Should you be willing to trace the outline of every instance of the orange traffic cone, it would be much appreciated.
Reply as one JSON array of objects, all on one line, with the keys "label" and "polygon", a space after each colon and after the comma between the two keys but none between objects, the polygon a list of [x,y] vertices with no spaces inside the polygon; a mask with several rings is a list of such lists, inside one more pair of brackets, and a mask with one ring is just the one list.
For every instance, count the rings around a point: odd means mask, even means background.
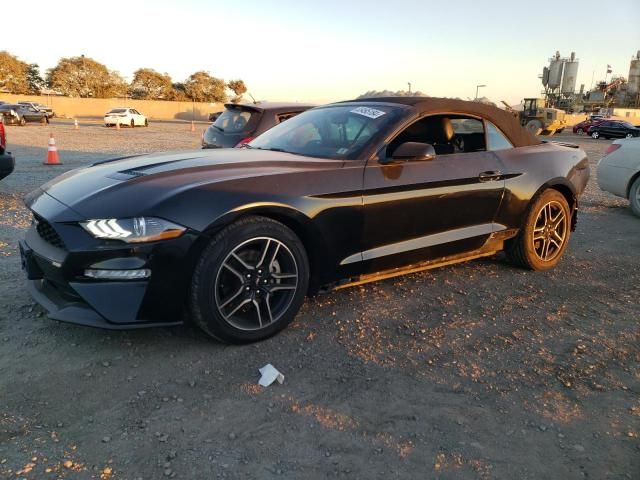
[{"label": "orange traffic cone", "polygon": [[191,132],[194,132],[195,130],[195,125],[193,120],[192,119],[191,126]]},{"label": "orange traffic cone", "polygon": [[119,119],[116,123],[116,129],[119,130],[120,130],[120,124]]},{"label": "orange traffic cone", "polygon": [[78,122],[77,119],[74,119],[74,130],[78,130],[79,128]]},{"label": "orange traffic cone", "polygon": [[48,149],[47,158],[43,165],[61,165],[56,145],[55,140],[51,132],[48,144]]}]

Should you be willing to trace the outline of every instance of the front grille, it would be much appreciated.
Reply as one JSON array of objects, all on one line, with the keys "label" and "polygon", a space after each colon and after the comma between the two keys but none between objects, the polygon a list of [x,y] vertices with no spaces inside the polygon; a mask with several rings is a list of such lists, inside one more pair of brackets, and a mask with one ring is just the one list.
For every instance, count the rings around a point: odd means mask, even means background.
[{"label": "front grille", "polygon": [[65,245],[62,239],[50,224],[46,220],[41,217],[34,215],[36,224],[36,229],[40,237],[48,243],[58,248],[65,249]]}]

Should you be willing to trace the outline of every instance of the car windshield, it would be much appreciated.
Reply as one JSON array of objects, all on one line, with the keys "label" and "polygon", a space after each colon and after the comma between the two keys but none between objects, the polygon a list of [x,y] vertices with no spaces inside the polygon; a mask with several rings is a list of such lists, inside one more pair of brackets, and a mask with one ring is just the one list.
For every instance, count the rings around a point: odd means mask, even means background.
[{"label": "car windshield", "polygon": [[226,133],[239,133],[243,131],[248,124],[252,116],[255,112],[238,108],[228,108],[220,114],[213,124],[215,128]]},{"label": "car windshield", "polygon": [[108,112],[107,113],[107,114],[114,113],[125,113],[128,111],[125,109],[113,109]]},{"label": "car windshield", "polygon": [[398,107],[378,104],[370,105],[353,105],[323,107],[306,111],[276,126],[259,136],[247,145],[251,148],[280,151],[314,157],[337,159],[354,159],[368,145],[383,134],[387,126],[396,120],[402,112],[402,108]]}]

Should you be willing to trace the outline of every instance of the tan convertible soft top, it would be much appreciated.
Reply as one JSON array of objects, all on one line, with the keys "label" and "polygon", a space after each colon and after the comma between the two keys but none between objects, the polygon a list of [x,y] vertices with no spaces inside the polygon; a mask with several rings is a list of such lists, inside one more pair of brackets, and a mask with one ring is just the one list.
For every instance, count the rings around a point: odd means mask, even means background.
[{"label": "tan convertible soft top", "polygon": [[376,97],[353,100],[345,103],[365,102],[369,104],[377,102],[406,105],[414,108],[420,116],[435,114],[466,114],[486,119],[496,125],[508,138],[515,147],[520,147],[540,144],[542,142],[532,135],[520,125],[518,119],[508,112],[493,106],[477,102],[435,97],[421,97]]}]

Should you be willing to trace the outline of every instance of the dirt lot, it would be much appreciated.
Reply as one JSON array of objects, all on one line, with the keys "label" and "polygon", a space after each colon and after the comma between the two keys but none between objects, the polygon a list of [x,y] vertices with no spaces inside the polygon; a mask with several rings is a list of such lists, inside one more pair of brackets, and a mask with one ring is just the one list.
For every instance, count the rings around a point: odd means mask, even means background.
[{"label": "dirt lot", "polygon": [[[204,479],[325,478],[635,479],[640,478],[640,359],[640,219],[632,216],[625,201],[599,191],[593,177],[583,200],[579,224],[563,262],[552,272],[534,273],[514,268],[498,257],[345,290],[308,300],[293,326],[271,340],[240,348],[213,343],[193,327],[112,333],[49,321],[27,294],[15,244],[31,221],[20,200],[26,192],[65,170],[114,155],[198,147],[201,125],[195,134],[181,123],[154,124],[148,129],[116,130],[85,124],[76,132],[69,123],[55,122],[50,126],[9,127],[9,140],[18,160],[17,170],[0,185],[0,478]],[[258,368],[270,361],[286,375],[285,383],[264,389],[257,386]],[[64,166],[43,168],[48,132],[54,132]],[[558,138],[580,142],[595,166],[609,142],[566,136]]]}]

